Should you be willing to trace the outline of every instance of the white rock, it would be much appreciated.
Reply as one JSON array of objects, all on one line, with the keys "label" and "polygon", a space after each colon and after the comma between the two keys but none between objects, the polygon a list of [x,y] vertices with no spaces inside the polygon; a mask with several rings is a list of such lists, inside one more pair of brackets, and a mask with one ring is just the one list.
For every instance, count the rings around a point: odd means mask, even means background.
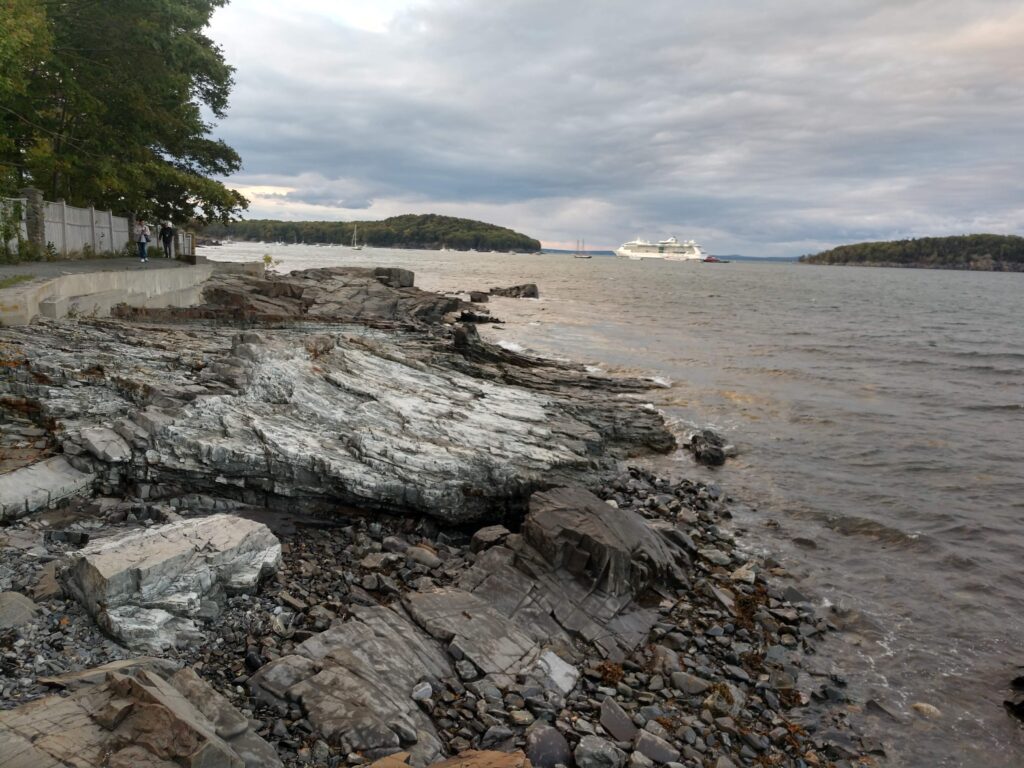
[{"label": "white rock", "polygon": [[735,582],[740,582],[750,584],[756,583],[756,575],[752,565],[748,563],[738,568],[731,573],[730,579]]},{"label": "white rock", "polygon": [[429,699],[433,692],[431,684],[428,682],[421,682],[413,688],[411,695],[411,699],[418,701]]},{"label": "white rock", "polygon": [[568,694],[573,690],[579,680],[579,671],[572,665],[561,659],[558,655],[551,651],[544,651],[537,660],[537,666],[556,686],[564,694]]},{"label": "white rock", "polygon": [[84,428],[81,432],[81,439],[87,449],[98,459],[112,463],[122,463],[131,459],[132,454],[130,446],[123,438],[111,429],[103,427]]},{"label": "white rock", "polygon": [[248,591],[254,588],[262,576],[276,569],[281,557],[281,545],[266,525],[232,515],[217,515],[185,520],[132,533],[122,538],[95,542],[75,554],[64,577],[69,589],[110,634],[133,647],[151,650],[170,647],[193,637],[197,627],[189,620],[209,611],[211,605],[225,594]]}]

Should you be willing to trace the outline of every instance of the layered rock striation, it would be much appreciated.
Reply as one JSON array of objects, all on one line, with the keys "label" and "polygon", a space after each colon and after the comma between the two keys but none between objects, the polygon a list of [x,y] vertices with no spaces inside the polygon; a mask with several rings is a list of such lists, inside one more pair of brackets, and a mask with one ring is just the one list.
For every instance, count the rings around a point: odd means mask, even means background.
[{"label": "layered rock striation", "polygon": [[[206,290],[207,305],[198,309],[157,311],[161,324],[100,320],[39,324],[0,332],[13,358],[0,383],[0,403],[34,411],[51,429],[69,461],[78,471],[98,476],[101,488],[154,500],[198,491],[253,504],[283,507],[299,503],[330,509],[344,504],[387,511],[426,513],[452,523],[522,512],[532,491],[564,482],[594,479],[611,469],[617,456],[670,449],[675,443],[658,414],[641,402],[607,395],[642,392],[647,383],[589,375],[576,368],[509,353],[481,342],[472,327],[455,329],[436,323],[454,300],[411,288],[412,274],[401,270],[341,270],[333,268],[263,280],[241,275],[216,276]],[[274,325],[287,316],[289,326],[239,332],[213,320]]]}]

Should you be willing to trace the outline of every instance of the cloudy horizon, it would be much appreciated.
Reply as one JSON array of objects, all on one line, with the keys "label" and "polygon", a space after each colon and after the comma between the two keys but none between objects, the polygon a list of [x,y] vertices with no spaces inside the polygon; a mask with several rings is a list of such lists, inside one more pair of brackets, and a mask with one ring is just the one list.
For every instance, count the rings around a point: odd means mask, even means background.
[{"label": "cloudy horizon", "polygon": [[697,239],[709,252],[791,257],[848,242],[973,232],[1020,234],[1024,228],[1024,154],[1019,136],[1024,110],[1024,6],[1000,0],[926,2],[790,0],[770,9],[764,3],[589,0],[485,2],[478,0],[296,0],[286,5],[267,0],[234,0],[215,15],[210,33],[237,71],[229,114],[214,130],[243,156],[244,169],[227,181],[251,199],[247,218],[357,220],[429,212],[489,221],[537,237],[548,247],[571,247],[579,237],[595,248],[613,248],[632,237]]}]

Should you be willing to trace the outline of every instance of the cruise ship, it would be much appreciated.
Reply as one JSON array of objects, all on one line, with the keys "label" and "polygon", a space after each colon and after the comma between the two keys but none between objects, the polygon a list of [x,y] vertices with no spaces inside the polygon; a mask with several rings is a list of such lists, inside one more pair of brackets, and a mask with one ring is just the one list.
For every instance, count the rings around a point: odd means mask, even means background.
[{"label": "cruise ship", "polygon": [[628,242],[619,247],[615,252],[617,256],[637,260],[649,258],[682,261],[703,260],[706,256],[700,245],[693,240],[682,242],[678,241],[673,235],[668,238],[654,243],[639,239]]}]

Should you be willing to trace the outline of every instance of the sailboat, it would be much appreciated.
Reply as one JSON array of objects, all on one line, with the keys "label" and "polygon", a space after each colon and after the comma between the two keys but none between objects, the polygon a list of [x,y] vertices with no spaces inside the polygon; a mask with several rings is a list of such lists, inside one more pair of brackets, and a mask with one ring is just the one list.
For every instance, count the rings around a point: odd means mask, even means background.
[{"label": "sailboat", "polygon": [[364,247],[357,243],[357,224],[354,224],[353,229],[353,237],[351,246],[353,250],[360,250]]},{"label": "sailboat", "polygon": [[577,241],[576,253],[574,253],[574,258],[584,259],[588,259],[593,258],[591,254],[586,253],[585,246],[585,241],[581,240]]}]

